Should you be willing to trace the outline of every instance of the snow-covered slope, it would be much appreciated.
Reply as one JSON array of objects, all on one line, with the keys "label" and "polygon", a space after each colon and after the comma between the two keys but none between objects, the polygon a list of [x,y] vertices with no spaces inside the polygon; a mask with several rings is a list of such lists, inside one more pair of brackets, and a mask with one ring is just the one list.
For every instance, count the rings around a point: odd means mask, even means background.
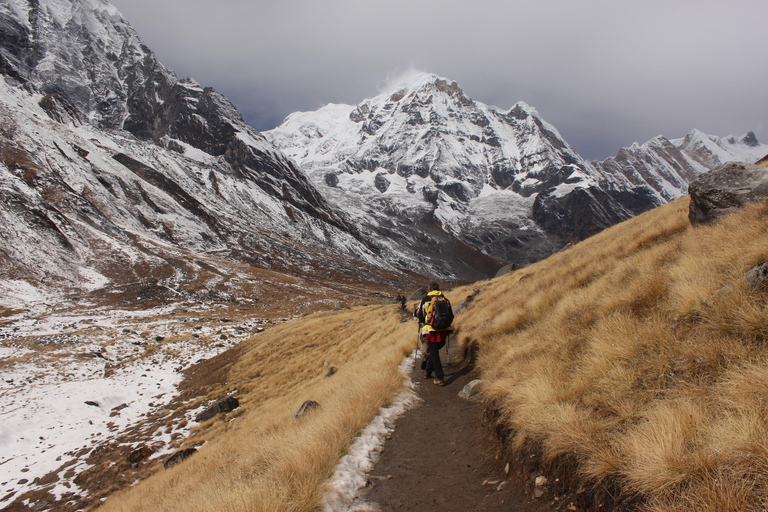
[{"label": "snow-covered slope", "polygon": [[348,213],[367,235],[377,238],[389,259],[397,254],[418,266],[424,255],[433,256],[433,266],[424,270],[450,272],[448,265],[440,269],[440,258],[460,257],[461,251],[478,250],[501,261],[527,263],[545,257],[571,239],[578,239],[632,215],[602,189],[606,187],[631,194],[633,187],[622,174],[605,178],[569,146],[554,127],[542,119],[534,108],[522,102],[505,111],[470,99],[455,82],[422,72],[371,99],[354,106],[331,104],[317,111],[293,113],[276,129],[263,133],[275,145],[297,161],[328,201]]},{"label": "snow-covered slope", "polygon": [[0,241],[0,295],[10,307],[10,296],[32,299],[140,282],[176,287],[192,277],[195,263],[187,255],[198,253],[226,254],[258,266],[305,274],[311,267],[350,274],[391,269],[335,210],[329,206],[296,165],[247,124],[226,98],[190,79],[180,80],[159,62],[115,8],[100,0],[11,0],[0,4],[0,180]]}]

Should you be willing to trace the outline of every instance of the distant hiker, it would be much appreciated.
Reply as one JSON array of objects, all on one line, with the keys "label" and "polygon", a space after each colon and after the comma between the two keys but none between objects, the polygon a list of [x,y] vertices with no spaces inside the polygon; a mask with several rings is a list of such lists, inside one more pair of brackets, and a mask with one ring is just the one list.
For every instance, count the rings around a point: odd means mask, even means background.
[{"label": "distant hiker", "polygon": [[416,312],[421,328],[421,332],[427,345],[429,357],[426,363],[425,372],[425,378],[432,378],[433,371],[436,378],[433,383],[441,386],[445,385],[444,374],[438,351],[445,346],[449,334],[453,330],[451,326],[454,317],[450,302],[439,289],[439,283],[433,282],[429,286],[430,292],[423,297]]},{"label": "distant hiker", "polygon": [[406,306],[407,299],[406,298],[403,294],[399,294],[397,300],[400,304],[400,310],[403,311],[405,310]]}]

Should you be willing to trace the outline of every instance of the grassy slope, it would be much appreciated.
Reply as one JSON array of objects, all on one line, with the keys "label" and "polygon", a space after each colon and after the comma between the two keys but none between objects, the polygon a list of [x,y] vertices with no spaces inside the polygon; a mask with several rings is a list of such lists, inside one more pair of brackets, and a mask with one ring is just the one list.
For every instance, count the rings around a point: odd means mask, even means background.
[{"label": "grassy slope", "polygon": [[710,510],[763,510],[768,498],[768,290],[749,290],[742,277],[752,267],[768,260],[768,202],[730,216],[715,226],[692,228],[687,221],[687,197],[613,227],[546,260],[481,286],[470,308],[458,318],[462,343],[479,345],[484,397],[496,414],[498,431],[507,432],[506,448],[518,457],[536,450],[550,464],[576,468],[579,479],[597,487],[609,487],[655,511]]},{"label": "grassy slope", "polygon": [[[225,419],[212,420],[186,441],[182,448],[206,443],[196,455],[166,471],[158,467],[156,474],[133,487],[113,495],[99,510],[139,511],[150,510],[179,511],[303,511],[316,510],[335,465],[355,436],[403,384],[397,368],[404,356],[415,348],[415,329],[412,323],[401,323],[394,306],[374,306],[337,312],[320,313],[277,326],[241,344],[238,356],[229,369],[225,384],[214,385],[208,390],[209,396],[216,397],[235,389],[242,405]],[[299,420],[292,419],[292,414],[309,398],[322,405]],[[323,377],[330,366],[338,367],[338,373],[329,378]]]},{"label": "grassy slope", "polygon": [[[454,304],[480,289],[457,318],[460,342],[479,346],[484,396],[497,415],[500,431],[508,432],[507,449],[521,454],[536,450],[552,463],[566,462],[585,483],[606,485],[638,499],[648,510],[758,510],[768,497],[768,348],[768,292],[748,290],[741,278],[749,268],[768,259],[768,204],[751,207],[711,227],[689,227],[686,198],[614,227],[537,264],[503,277],[448,292]],[[219,420],[186,441],[184,447],[209,441],[197,455],[108,499],[104,510],[232,511],[251,510],[316,510],[337,461],[355,436],[402,384],[396,366],[413,347],[413,323],[401,323],[392,306],[323,313],[280,325],[243,343],[229,371],[226,385],[212,386],[209,397],[237,389],[243,405],[225,421]],[[301,421],[291,420],[291,415],[305,399],[315,399],[323,406]],[[323,360],[342,369],[336,376],[325,380]]]}]

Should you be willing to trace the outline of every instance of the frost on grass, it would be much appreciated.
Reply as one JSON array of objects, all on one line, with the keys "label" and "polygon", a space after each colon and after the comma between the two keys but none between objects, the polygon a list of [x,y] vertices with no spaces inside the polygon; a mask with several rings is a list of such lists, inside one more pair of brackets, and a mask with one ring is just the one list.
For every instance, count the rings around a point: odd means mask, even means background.
[{"label": "frost on grass", "polygon": [[369,473],[377,462],[386,438],[391,432],[397,419],[420,400],[414,390],[414,384],[410,377],[415,362],[419,355],[419,351],[415,351],[400,364],[399,369],[404,379],[404,388],[397,396],[393,403],[386,407],[382,407],[379,413],[370,424],[366,426],[352,444],[348,453],[340,459],[329,485],[329,491],[324,500],[324,511],[329,512],[362,512],[379,510],[376,506],[365,501],[361,496],[361,491],[365,488]]}]

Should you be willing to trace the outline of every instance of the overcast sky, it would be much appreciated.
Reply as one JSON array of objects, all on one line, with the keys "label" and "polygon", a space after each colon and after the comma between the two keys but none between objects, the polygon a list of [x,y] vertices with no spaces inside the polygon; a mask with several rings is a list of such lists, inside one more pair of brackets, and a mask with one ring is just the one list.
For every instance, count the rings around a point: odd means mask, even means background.
[{"label": "overcast sky", "polygon": [[523,100],[536,108],[582,156],[595,160],[615,155],[619,148],[662,134],[670,138],[682,137],[694,128],[719,136],[754,131],[761,142],[768,143],[768,66],[765,61],[768,51],[768,0],[528,0],[522,1],[386,0],[111,0],[165,65],[173,69],[180,78],[190,76],[226,95],[257,130],[275,128],[290,112],[316,109],[330,102],[354,104],[376,95],[392,77],[415,68],[455,80],[472,99],[506,109]]}]

